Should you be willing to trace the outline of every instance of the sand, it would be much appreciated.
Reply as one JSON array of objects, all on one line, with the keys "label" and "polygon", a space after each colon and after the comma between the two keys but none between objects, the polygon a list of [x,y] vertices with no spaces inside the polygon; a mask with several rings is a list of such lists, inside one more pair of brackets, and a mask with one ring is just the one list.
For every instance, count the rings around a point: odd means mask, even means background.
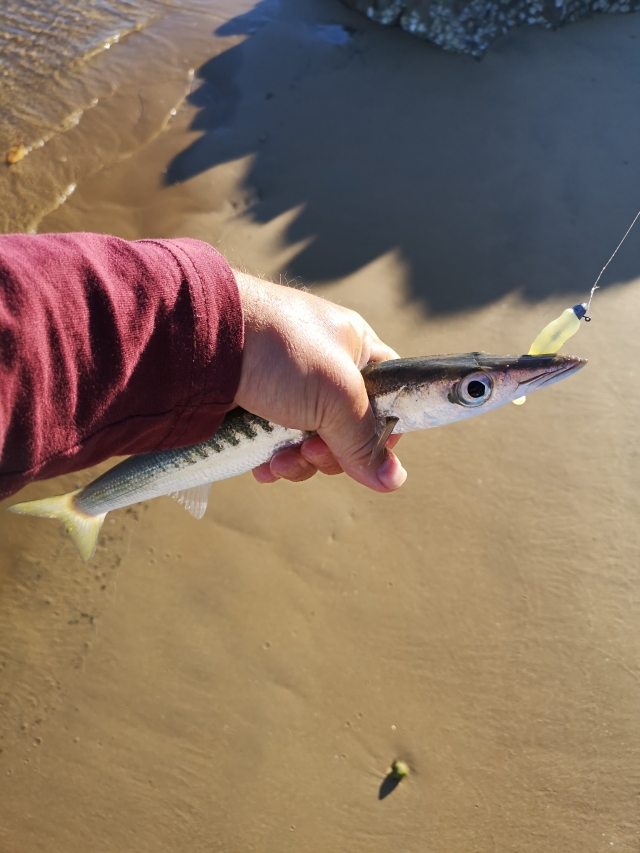
[{"label": "sand", "polygon": [[[110,515],[95,560],[84,566],[55,524],[0,514],[0,667],[0,849],[9,853],[99,851],[278,851],[433,851],[438,853],[639,850],[640,646],[637,329],[640,294],[639,231],[628,239],[571,350],[591,360],[578,376],[486,417],[403,438],[398,450],[410,479],[394,496],[372,495],[343,477],[259,487],[249,475],[215,485],[206,517],[198,523],[167,498]],[[208,83],[186,102],[165,131],[134,155],[84,181],[69,200],[41,223],[40,230],[96,229],[128,237],[188,235],[206,239],[251,271],[295,281],[362,312],[384,338],[404,355],[483,350],[499,354],[525,351],[543,324],[583,297],[640,205],[637,174],[639,17],[599,18],[553,33],[523,30],[499,41],[483,62],[447,55],[398,31],[381,30],[333,2],[283,0],[273,20],[253,33],[175,32]],[[23,498],[63,492],[94,477],[95,471],[29,486]],[[317,24],[355,27],[342,46],[324,40]],[[412,772],[393,789],[384,779],[394,759],[406,760]]]}]

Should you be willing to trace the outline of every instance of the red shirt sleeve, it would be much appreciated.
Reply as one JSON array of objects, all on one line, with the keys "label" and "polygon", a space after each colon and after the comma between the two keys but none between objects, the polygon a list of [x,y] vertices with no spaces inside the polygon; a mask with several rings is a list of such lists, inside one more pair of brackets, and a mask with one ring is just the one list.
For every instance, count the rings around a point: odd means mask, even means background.
[{"label": "red shirt sleeve", "polygon": [[239,381],[243,340],[243,320],[238,290],[232,271],[222,256],[206,243],[190,239],[128,241],[98,234],[0,235],[0,497],[14,493],[30,481],[82,469],[115,455],[133,454],[194,444],[211,437],[232,405]]}]

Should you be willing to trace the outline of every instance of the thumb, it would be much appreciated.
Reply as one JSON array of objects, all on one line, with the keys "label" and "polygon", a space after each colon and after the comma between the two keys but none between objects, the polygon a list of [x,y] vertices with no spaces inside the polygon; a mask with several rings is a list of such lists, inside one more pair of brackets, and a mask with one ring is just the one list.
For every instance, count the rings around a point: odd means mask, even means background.
[{"label": "thumb", "polygon": [[387,449],[371,464],[371,455],[377,439],[375,418],[371,409],[362,376],[352,361],[344,365],[339,388],[334,385],[331,390],[331,395],[325,406],[322,422],[317,431],[329,448],[345,473],[361,484],[378,492],[389,492],[397,489],[405,482],[407,474],[394,453]]}]

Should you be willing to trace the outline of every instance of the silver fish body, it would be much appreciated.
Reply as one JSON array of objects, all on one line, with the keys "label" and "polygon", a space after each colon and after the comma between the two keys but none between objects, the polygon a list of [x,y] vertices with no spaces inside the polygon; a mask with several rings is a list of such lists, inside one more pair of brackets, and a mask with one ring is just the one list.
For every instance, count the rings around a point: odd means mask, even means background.
[{"label": "silver fish body", "polygon": [[[94,553],[100,528],[107,513],[115,509],[165,495],[176,497],[198,519],[205,513],[210,483],[246,472],[269,460],[281,449],[298,445],[313,433],[276,425],[238,408],[230,412],[213,438],[194,446],[144,454],[126,459],[77,492],[15,505],[9,508],[12,512],[62,520],[85,561]],[[499,357],[480,353],[395,360],[368,366],[361,371],[381,436],[445,425],[492,410],[572,374],[585,365],[585,359],[564,355]]]},{"label": "silver fish body", "polygon": [[153,452],[131,457],[118,464],[84,488],[75,498],[76,508],[89,515],[97,515],[160,496],[177,494],[244,473],[268,461],[281,449],[300,444],[310,433],[278,426],[238,408],[226,416],[220,428],[212,438],[199,444],[183,448]]}]

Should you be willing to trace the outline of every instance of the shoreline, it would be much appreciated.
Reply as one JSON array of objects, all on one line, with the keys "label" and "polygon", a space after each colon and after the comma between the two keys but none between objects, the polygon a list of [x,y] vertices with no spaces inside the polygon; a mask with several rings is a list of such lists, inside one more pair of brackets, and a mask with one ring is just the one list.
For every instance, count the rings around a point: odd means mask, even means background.
[{"label": "shoreline", "polygon": [[[23,139],[28,155],[14,165],[1,164],[0,191],[6,200],[0,221],[0,232],[39,230],[41,221],[62,206],[78,187],[83,185],[95,175],[147,149],[167,128],[191,91],[195,68],[215,51],[226,51],[238,41],[237,37],[214,36],[214,31],[225,24],[233,14],[230,8],[224,17],[224,3],[217,12],[206,11],[205,4],[196,4],[194,9],[177,7],[156,18],[140,29],[136,28],[106,40],[92,53],[82,59],[82,77],[65,79],[52,94],[54,98],[62,93],[68,98],[67,115],[47,127],[31,129],[35,136]],[[7,148],[24,136],[17,125],[14,134],[6,140]]]}]

